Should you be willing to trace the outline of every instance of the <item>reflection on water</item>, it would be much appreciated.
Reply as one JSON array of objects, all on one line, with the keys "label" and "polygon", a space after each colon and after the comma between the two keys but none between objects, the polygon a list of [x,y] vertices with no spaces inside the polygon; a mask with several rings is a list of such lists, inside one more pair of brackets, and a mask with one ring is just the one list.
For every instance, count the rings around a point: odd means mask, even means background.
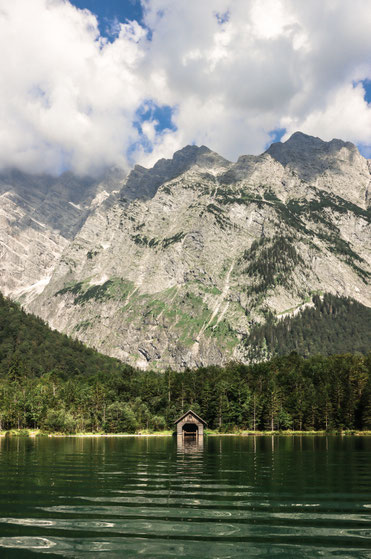
[{"label": "reflection on water", "polygon": [[32,558],[42,555],[53,557],[168,558],[206,559],[217,558],[304,558],[325,557],[371,559],[371,438],[363,437],[250,437],[161,438],[89,439],[85,438],[41,439],[0,438],[0,558]]},{"label": "reflection on water", "polygon": [[177,435],[176,437],[177,443],[177,447],[178,453],[198,453],[203,451],[204,447],[204,436],[197,436],[199,435],[189,436]]}]

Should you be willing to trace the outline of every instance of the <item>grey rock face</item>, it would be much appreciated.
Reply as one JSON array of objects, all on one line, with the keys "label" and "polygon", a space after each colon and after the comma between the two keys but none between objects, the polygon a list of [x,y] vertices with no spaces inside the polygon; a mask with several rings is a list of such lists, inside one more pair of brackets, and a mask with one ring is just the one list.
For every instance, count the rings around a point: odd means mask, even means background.
[{"label": "grey rock face", "polygon": [[13,170],[0,174],[0,289],[3,293],[26,301],[42,290],[49,280],[52,272],[63,251],[74,238],[89,214],[116,187],[122,175],[112,171],[98,181],[89,177],[79,178],[70,173],[65,173],[59,177],[32,175]]},{"label": "grey rock face", "polygon": [[126,199],[131,200],[138,198],[150,198],[154,196],[160,185],[182,174],[193,166],[211,169],[215,167],[227,167],[229,162],[205,146],[189,145],[174,153],[173,159],[161,159],[149,170],[137,164],[129,176],[127,181],[121,192],[121,196]]},{"label": "grey rock face", "polygon": [[[336,140],[327,143],[298,133],[283,144],[275,144],[260,156],[243,156],[235,163],[228,162],[205,147],[188,146],[175,154],[173,160],[161,160],[151,169],[136,167],[125,181],[112,179],[110,189],[120,193],[108,195],[106,187],[94,185],[95,201],[87,197],[84,214],[71,221],[71,239],[52,229],[57,236],[54,256],[46,250],[49,260],[41,266],[52,277],[23,301],[26,308],[46,319],[52,327],[77,337],[89,345],[137,366],[163,369],[168,366],[178,369],[209,364],[221,364],[233,359],[248,360],[244,339],[255,324],[263,322],[270,312],[279,318],[296,312],[308,303],[312,294],[324,292],[350,296],[370,307],[371,244],[369,206],[370,166],[353,145]],[[7,281],[10,286],[14,274],[8,268]],[[16,227],[9,225],[9,235],[15,235]],[[20,298],[15,288],[11,295]]]},{"label": "grey rock face", "polygon": [[271,145],[267,152],[270,156],[284,166],[289,168],[302,180],[329,192],[338,195],[365,208],[367,191],[370,183],[369,162],[361,156],[357,148],[352,143],[334,139],[328,142],[297,132],[284,143],[279,142]]}]

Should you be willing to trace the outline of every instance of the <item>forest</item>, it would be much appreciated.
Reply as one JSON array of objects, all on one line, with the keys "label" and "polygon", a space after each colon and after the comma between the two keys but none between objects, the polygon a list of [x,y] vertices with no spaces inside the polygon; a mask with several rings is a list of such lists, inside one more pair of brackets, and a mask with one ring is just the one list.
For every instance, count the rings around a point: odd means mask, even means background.
[{"label": "forest", "polygon": [[60,371],[51,371],[38,376],[28,376],[23,368],[13,367],[9,374],[0,379],[0,429],[29,428],[70,433],[87,431],[116,433],[171,429],[175,419],[190,408],[207,420],[209,428],[224,432],[236,430],[312,430],[371,429],[371,355],[348,354],[326,357],[316,356],[305,359],[293,353],[288,356],[249,366],[233,363],[223,368],[212,366],[180,373],[169,371],[162,373],[150,371],[144,372],[123,366],[121,371],[96,373],[67,377]]},{"label": "forest", "polygon": [[371,309],[350,298],[335,296],[326,292],[322,296],[314,294],[302,311],[293,316],[291,315],[279,319],[271,314],[267,316],[266,324],[254,326],[244,342],[251,360],[261,360],[270,356],[290,354],[293,350],[304,356],[308,356],[316,354],[329,355],[337,353],[359,352],[364,353],[370,352],[371,328]]},{"label": "forest", "polygon": [[101,354],[51,329],[39,319],[22,311],[18,305],[0,296],[0,430],[21,429],[40,429],[44,431],[70,433],[89,431],[114,433],[125,432],[157,431],[172,428],[174,420],[183,412],[191,408],[206,420],[209,428],[222,432],[231,432],[239,430],[362,430],[371,429],[371,355],[359,352],[324,356],[318,355],[304,357],[295,352],[250,365],[231,363],[224,367],[211,366],[182,372],[168,371],[163,373],[137,370]]}]

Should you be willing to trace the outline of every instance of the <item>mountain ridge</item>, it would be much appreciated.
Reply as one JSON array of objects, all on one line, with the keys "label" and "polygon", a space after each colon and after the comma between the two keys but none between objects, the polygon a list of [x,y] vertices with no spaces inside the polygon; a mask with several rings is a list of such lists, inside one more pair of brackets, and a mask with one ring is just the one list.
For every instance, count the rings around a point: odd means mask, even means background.
[{"label": "mountain ridge", "polygon": [[242,342],[253,328],[265,322],[268,315],[279,316],[303,305],[314,293],[329,292],[336,296],[352,297],[367,307],[371,306],[369,283],[371,269],[370,246],[369,192],[371,179],[369,163],[352,144],[338,140],[327,142],[297,132],[286,143],[275,143],[260,156],[242,156],[235,162],[229,162],[204,146],[187,146],[175,153],[172,159],[159,161],[150,169],[135,167],[128,177],[106,189],[103,183],[95,187],[104,197],[93,206],[89,202],[86,218],[72,240],[65,242],[50,271],[50,277],[40,291],[14,295],[27,309],[42,317],[53,327],[78,338],[103,352],[143,368],[183,368],[224,363],[232,359],[248,362],[249,356]]}]

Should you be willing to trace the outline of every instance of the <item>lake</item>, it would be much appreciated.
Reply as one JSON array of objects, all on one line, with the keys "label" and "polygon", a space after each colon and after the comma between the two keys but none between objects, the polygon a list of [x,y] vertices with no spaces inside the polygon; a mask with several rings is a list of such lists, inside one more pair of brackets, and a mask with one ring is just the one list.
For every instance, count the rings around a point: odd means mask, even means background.
[{"label": "lake", "polygon": [[182,446],[172,437],[84,438],[0,438],[0,558],[62,557],[117,558],[251,558],[371,558],[371,437],[307,436],[210,437],[204,439],[203,445],[191,441]]}]

